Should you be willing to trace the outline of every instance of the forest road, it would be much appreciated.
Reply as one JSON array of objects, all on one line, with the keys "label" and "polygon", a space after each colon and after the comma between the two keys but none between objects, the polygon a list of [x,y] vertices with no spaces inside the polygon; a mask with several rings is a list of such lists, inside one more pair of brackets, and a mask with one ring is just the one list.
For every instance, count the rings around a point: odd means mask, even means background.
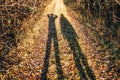
[{"label": "forest road", "polygon": [[[36,66],[37,67],[33,69],[39,72],[40,78],[42,80],[48,80],[46,79],[55,80],[64,80],[62,79],[71,80],[81,80],[79,79],[86,80],[88,79],[95,80],[94,75],[87,62],[87,58],[85,56],[81,51],[87,51],[87,49],[91,49],[92,48],[87,46],[89,46],[89,44],[86,45],[86,41],[88,42],[88,37],[85,36],[86,33],[84,33],[84,26],[81,25],[77,18],[78,18],[75,12],[70,9],[67,9],[64,3],[64,0],[52,0],[52,2],[46,6],[46,7],[43,13],[40,17],[40,19],[35,25],[34,23],[33,32],[34,36],[35,34],[34,45],[33,50],[31,55],[30,56],[28,62],[29,60],[31,64]],[[88,47],[86,49],[85,45]],[[90,63],[91,63],[90,59],[89,62]],[[82,44],[82,46],[79,45]]]}]

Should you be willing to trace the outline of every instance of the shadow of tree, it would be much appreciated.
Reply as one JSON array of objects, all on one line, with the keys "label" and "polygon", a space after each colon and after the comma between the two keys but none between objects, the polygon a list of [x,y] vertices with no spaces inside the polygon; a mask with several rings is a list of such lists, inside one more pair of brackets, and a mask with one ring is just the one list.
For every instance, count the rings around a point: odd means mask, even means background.
[{"label": "shadow of tree", "polygon": [[50,52],[52,40],[53,40],[54,46],[55,55],[56,65],[58,77],[58,80],[63,80],[64,78],[62,69],[60,61],[60,56],[58,43],[57,34],[55,23],[55,18],[56,20],[57,16],[53,14],[49,14],[47,15],[49,19],[49,28],[48,37],[46,45],[46,53],[44,61],[44,65],[41,76],[40,80],[47,80],[47,75],[49,63]]},{"label": "shadow of tree", "polygon": [[78,42],[78,37],[75,31],[69,21],[65,18],[63,14],[61,14],[60,22],[61,28],[61,32],[63,36],[69,43],[69,45],[71,49],[73,52],[75,63],[77,68],[79,72],[80,78],[80,80],[86,80],[90,79],[91,80],[95,80],[95,78],[94,74],[90,68],[89,68],[86,57],[84,55],[82,52]]}]

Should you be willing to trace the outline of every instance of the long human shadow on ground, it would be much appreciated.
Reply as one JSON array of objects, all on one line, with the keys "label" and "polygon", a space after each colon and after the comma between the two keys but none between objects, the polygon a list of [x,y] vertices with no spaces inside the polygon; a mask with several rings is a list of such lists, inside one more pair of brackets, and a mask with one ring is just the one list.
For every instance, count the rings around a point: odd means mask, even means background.
[{"label": "long human shadow on ground", "polygon": [[60,22],[61,28],[61,32],[63,36],[69,43],[69,45],[73,53],[76,66],[79,72],[80,78],[80,80],[90,80],[88,79],[92,80],[96,80],[94,74],[90,68],[89,68],[86,57],[84,55],[82,52],[78,42],[78,38],[77,40],[78,37],[70,22],[65,18],[63,14],[61,14]]},{"label": "long human shadow on ground", "polygon": [[49,19],[49,28],[48,37],[46,45],[46,53],[44,61],[44,65],[41,76],[40,80],[47,80],[47,75],[49,63],[50,53],[51,45],[53,39],[54,47],[55,55],[56,63],[56,67],[58,76],[58,80],[63,80],[64,78],[62,68],[60,61],[59,44],[58,46],[58,44],[57,33],[55,24],[55,20],[57,17],[57,16],[53,14],[49,14],[47,15]]}]

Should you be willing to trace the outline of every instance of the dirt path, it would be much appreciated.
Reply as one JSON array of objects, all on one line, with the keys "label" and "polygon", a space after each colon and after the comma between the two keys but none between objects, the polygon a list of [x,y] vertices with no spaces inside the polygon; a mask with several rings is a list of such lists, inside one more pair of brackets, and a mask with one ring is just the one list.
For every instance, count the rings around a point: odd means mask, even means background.
[{"label": "dirt path", "polygon": [[[35,24],[32,25],[34,26],[33,29],[34,39],[31,40],[31,43],[34,43],[34,46],[32,48],[32,52],[29,54],[23,56],[23,62],[20,64],[19,69],[21,75],[18,76],[21,78],[23,79],[21,80],[40,80],[38,79],[45,80],[81,80],[95,80],[95,78],[94,74],[91,69],[92,63],[90,59],[90,57],[87,61],[88,56],[92,54],[87,54],[93,52],[93,50],[89,50],[96,44],[93,44],[89,38],[87,32],[84,31],[84,28],[76,18],[76,14],[72,11],[69,10],[69,14],[68,12],[65,5],[64,6],[63,0],[53,0],[46,8],[44,12],[40,17],[40,21],[39,21]],[[86,54],[83,54],[84,51]],[[74,14],[75,16],[72,15]],[[86,52],[89,51],[91,52]],[[89,61],[89,66],[88,64]]]}]

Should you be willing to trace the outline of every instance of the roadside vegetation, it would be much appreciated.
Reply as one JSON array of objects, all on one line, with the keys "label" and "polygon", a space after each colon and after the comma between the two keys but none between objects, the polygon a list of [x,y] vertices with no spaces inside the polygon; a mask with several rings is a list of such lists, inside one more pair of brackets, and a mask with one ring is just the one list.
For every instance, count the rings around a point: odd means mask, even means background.
[{"label": "roadside vegetation", "polygon": [[80,19],[81,23],[85,25],[85,27],[89,34],[89,36],[91,36],[95,42],[95,43],[99,44],[96,47],[96,54],[99,54],[100,59],[99,59],[96,57],[101,62],[98,64],[103,65],[108,65],[103,67],[101,67],[101,69],[97,69],[100,71],[102,68],[106,68],[107,69],[103,71],[105,72],[100,72],[105,74],[101,75],[98,75],[104,78],[111,79],[118,79],[120,76],[120,14],[119,16],[120,10],[120,1],[118,0],[85,0],[65,0],[65,4],[70,7],[79,14]]},{"label": "roadside vegetation", "polygon": [[[19,43],[25,39],[27,35],[27,32],[29,32],[31,28],[28,26],[23,26],[23,24],[25,24],[27,20],[33,18],[33,21],[37,20],[37,18],[43,11],[46,5],[46,2],[48,2],[48,0],[0,0],[0,80],[12,80],[13,78],[13,77],[17,80],[19,80],[19,77],[15,75],[20,72],[18,70],[19,65],[21,62],[22,61],[20,56],[22,53],[22,50],[19,50]],[[13,69],[16,68],[16,71]],[[28,52],[26,51],[27,52],[23,52],[24,53]],[[36,14],[36,18],[35,16]],[[16,76],[16,79],[15,77]]]}]

